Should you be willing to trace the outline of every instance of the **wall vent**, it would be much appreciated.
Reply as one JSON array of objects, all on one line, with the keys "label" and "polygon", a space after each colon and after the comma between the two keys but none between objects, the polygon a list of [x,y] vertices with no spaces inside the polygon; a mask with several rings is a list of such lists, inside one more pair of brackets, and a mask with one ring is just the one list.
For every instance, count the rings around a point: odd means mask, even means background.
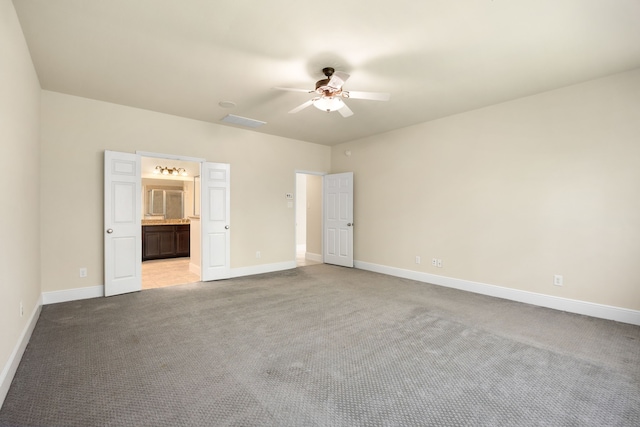
[{"label": "wall vent", "polygon": [[266,124],[266,122],[261,121],[243,117],[235,115],[229,114],[223,118],[222,121],[233,124],[247,127],[256,128]]}]

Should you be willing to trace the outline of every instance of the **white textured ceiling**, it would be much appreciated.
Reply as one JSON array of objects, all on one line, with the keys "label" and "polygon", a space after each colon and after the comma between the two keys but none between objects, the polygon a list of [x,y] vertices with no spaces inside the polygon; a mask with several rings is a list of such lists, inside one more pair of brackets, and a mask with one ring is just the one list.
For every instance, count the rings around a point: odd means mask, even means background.
[{"label": "white textured ceiling", "polygon": [[[179,0],[13,0],[43,89],[126,105],[229,126],[220,121],[228,113],[267,122],[258,132],[329,145],[339,143],[640,67],[640,0],[369,0],[336,2],[295,0]],[[351,99],[346,101],[355,114],[347,118],[310,107],[294,115],[286,112],[311,98],[309,94],[272,90],[276,86],[313,89],[325,65],[352,74],[344,89],[392,93],[389,103]],[[232,101],[237,105],[230,110],[218,106],[219,101]]]}]

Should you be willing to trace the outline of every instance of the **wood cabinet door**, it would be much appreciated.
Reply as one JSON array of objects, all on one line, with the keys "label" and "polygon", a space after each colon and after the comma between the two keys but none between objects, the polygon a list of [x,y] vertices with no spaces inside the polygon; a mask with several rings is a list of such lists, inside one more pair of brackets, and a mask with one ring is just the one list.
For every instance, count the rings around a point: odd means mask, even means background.
[{"label": "wood cabinet door", "polygon": [[176,246],[176,256],[190,256],[190,225],[177,225],[175,234]]},{"label": "wood cabinet door", "polygon": [[143,231],[143,252],[142,259],[145,260],[149,259],[153,259],[159,256],[160,252],[159,245],[159,234],[151,232]]},{"label": "wood cabinet door", "polygon": [[147,226],[143,227],[143,260],[169,258],[174,257],[176,252],[175,231],[175,227],[162,225],[163,226]]}]

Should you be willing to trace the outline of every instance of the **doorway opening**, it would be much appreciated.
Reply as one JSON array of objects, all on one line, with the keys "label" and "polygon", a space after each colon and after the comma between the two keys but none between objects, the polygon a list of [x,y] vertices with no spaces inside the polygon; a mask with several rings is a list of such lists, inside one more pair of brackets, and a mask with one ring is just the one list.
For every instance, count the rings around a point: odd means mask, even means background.
[{"label": "doorway opening", "polygon": [[296,262],[298,267],[308,265],[319,264],[323,262],[322,251],[322,175],[309,173],[297,172],[296,177]]},{"label": "doorway opening", "polygon": [[199,271],[191,265],[191,254],[194,241],[200,242],[199,237],[193,236],[192,222],[198,220],[200,211],[198,202],[200,197],[199,192],[200,163],[191,161],[179,160],[157,157],[147,157],[141,156],[142,242],[142,290],[191,283],[200,281]]}]

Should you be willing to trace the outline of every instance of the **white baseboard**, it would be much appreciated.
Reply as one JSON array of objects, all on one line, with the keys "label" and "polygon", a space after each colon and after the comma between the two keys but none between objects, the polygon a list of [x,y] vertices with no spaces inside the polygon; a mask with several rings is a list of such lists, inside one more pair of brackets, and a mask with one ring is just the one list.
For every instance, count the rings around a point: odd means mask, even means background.
[{"label": "white baseboard", "polygon": [[432,284],[510,300],[568,312],[621,322],[640,326],[640,311],[576,300],[552,296],[482,283],[431,274],[359,261],[355,261],[353,265],[357,268],[370,271]]},{"label": "white baseboard", "polygon": [[104,286],[100,285],[97,286],[71,289],[59,291],[45,292],[42,293],[42,303],[45,305],[63,302],[86,299],[100,297],[104,297]]},{"label": "white baseboard", "polygon": [[312,261],[319,262],[323,263],[323,258],[321,254],[306,252],[305,255],[305,259]]},{"label": "white baseboard", "polygon": [[[104,297],[104,285],[92,286],[94,287],[78,288],[58,291],[46,292],[42,293],[42,303],[45,305],[63,302],[101,297]],[[296,260],[271,264],[263,264],[254,266],[237,268],[231,269],[231,278],[272,272],[296,268]],[[198,270],[196,274],[200,275],[199,267],[197,267]],[[191,271],[191,263],[190,268]]]},{"label": "white baseboard", "polygon": [[264,264],[253,266],[246,267],[236,268],[231,269],[231,278],[241,277],[246,276],[266,273],[285,270],[292,269],[296,268],[297,265],[295,260],[291,261],[269,264]]},{"label": "white baseboard", "polygon": [[[547,295],[482,283],[425,273],[359,261],[355,261],[354,266],[360,269],[447,287],[530,304],[563,311],[627,323],[640,326],[640,311]],[[86,288],[82,288],[42,293],[41,304],[45,305],[62,302],[100,297],[104,296],[104,286],[94,286]],[[286,270],[296,268],[296,261],[289,261],[277,263],[230,269],[232,278]],[[307,256],[307,259],[317,260]],[[321,255],[318,261],[322,262]]]},{"label": "white baseboard", "polygon": [[191,263],[189,263],[189,270],[190,272],[199,276],[201,275],[201,267],[202,266]]},{"label": "white baseboard", "polygon": [[7,362],[0,373],[0,407],[2,406],[9,390],[11,384],[30,338],[38,320],[42,307],[42,297],[40,297],[31,313],[30,317],[21,334]]}]

